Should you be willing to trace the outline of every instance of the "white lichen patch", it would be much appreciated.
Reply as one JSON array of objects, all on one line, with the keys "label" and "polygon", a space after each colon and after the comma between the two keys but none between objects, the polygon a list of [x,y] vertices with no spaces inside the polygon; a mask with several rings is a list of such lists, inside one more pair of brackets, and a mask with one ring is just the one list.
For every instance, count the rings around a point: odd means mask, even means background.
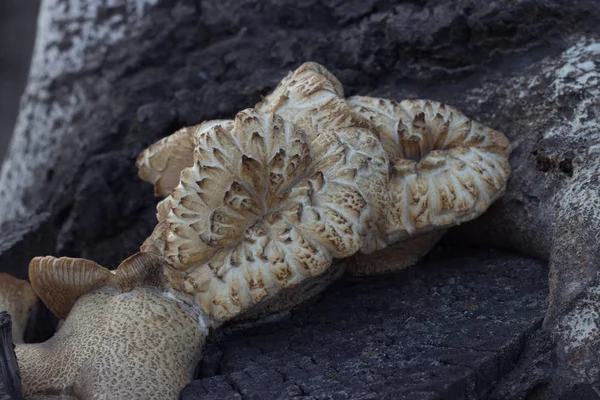
[{"label": "white lichen patch", "polygon": [[[0,223],[30,213],[38,204],[27,204],[23,201],[26,192],[39,177],[36,173],[55,158],[64,144],[62,138],[72,135],[70,124],[94,95],[80,84],[81,79],[71,80],[68,89],[58,86],[51,89],[58,79],[69,75],[83,75],[100,67],[111,46],[135,32],[145,13],[158,0],[112,0],[107,2],[75,0],[46,0],[41,3],[38,19],[37,34],[27,86],[23,95],[21,108],[10,147],[0,174]],[[69,145],[76,148],[83,145],[74,139]]]},{"label": "white lichen patch", "polygon": [[559,198],[559,209],[573,218],[583,218],[588,221],[597,221],[600,226],[600,191],[597,183],[600,178],[600,156],[598,152],[600,148],[600,108],[598,100],[600,96],[600,42],[587,39],[583,39],[562,54],[560,59],[562,66],[554,71],[555,77],[553,82],[555,99],[559,101],[564,96],[570,94],[576,94],[579,101],[575,105],[572,111],[572,116],[565,122],[554,127],[546,132],[544,138],[559,137],[574,140],[586,141],[587,147],[574,163],[575,168],[571,182]]},{"label": "white lichen patch", "polygon": [[573,310],[564,317],[559,326],[559,333],[565,344],[565,348],[567,352],[573,354],[581,347],[592,341],[600,340],[600,287],[594,287],[589,289],[585,296]]},{"label": "white lichen patch", "polygon": [[[600,104],[598,100],[600,96],[600,41],[588,38],[580,38],[572,46],[561,53],[558,57],[548,58],[541,62],[541,73],[519,75],[511,78],[505,84],[521,98],[527,97],[527,93],[548,93],[546,100],[554,105],[556,109],[563,108],[567,111],[558,111],[548,116],[550,123],[542,136],[542,140],[555,139],[564,141],[559,150],[565,155],[572,149],[571,144],[578,146],[574,156],[571,160],[573,166],[572,175],[565,186],[556,195],[553,202],[558,210],[560,218],[600,221],[600,191],[597,183],[600,176]],[[485,98],[486,87],[484,86],[466,94],[469,96]],[[525,137],[515,137],[512,145],[517,148]],[[516,169],[529,167],[524,164],[512,166]],[[573,282],[574,292],[578,283]]]},{"label": "white lichen patch", "polygon": [[560,135],[579,136],[584,134],[594,140],[600,141],[600,125],[598,119],[598,99],[600,95],[600,42],[589,39],[582,39],[573,46],[562,53],[558,61],[562,64],[558,69],[554,67],[545,71],[545,75],[554,78],[553,85],[554,92],[553,99],[559,104],[564,96],[576,94],[581,100],[574,110],[574,114],[564,126],[559,126],[546,132],[543,137],[547,138]]},{"label": "white lichen patch", "polygon": [[[600,178],[600,155],[592,153],[592,149],[588,149],[588,155],[589,159],[585,168],[580,168],[576,169],[572,179],[572,184],[567,187],[560,198],[559,206],[560,210],[573,218],[582,219],[581,223],[586,223],[583,221],[596,221],[596,230],[600,229],[600,189],[597,182]],[[600,238],[596,235],[597,246],[600,246]]]}]

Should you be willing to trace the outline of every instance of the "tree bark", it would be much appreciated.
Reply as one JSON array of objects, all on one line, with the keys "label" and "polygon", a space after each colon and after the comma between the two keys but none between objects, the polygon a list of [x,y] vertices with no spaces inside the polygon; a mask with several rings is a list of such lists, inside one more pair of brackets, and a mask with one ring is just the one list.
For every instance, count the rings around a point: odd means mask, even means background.
[{"label": "tree bark", "polygon": [[[138,180],[133,160],[144,147],[180,128],[215,118],[231,118],[237,112],[258,102],[288,71],[309,60],[322,63],[342,81],[347,96],[359,94],[393,98],[429,98],[456,106],[469,116],[507,134],[514,147],[511,163],[513,171],[505,196],[480,219],[449,231],[445,243],[500,248],[545,260],[551,268],[549,306],[543,326],[524,348],[515,347],[513,356],[521,357],[515,369],[499,378],[493,396],[499,399],[523,398],[536,391],[557,399],[600,386],[600,373],[596,365],[600,337],[581,321],[596,311],[600,281],[600,202],[598,188],[600,174],[597,99],[600,38],[600,6],[596,0],[527,0],[512,2],[483,2],[472,0],[425,0],[396,3],[378,0],[345,1],[317,0],[118,0],[113,2],[44,0],[40,11],[39,28],[30,75],[12,145],[0,175],[0,221],[48,211],[55,254],[89,258],[107,266],[114,266],[137,249],[156,223],[152,188]],[[24,262],[11,268],[26,270]],[[32,257],[38,250],[33,247],[27,250]]]}]

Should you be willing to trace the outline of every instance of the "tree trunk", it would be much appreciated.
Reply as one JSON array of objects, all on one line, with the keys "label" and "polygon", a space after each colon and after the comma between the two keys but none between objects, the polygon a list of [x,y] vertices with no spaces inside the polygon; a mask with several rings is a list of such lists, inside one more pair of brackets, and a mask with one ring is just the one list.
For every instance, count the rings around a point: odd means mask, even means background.
[{"label": "tree trunk", "polygon": [[[600,6],[596,0],[533,0],[493,2],[470,0],[423,0],[397,3],[378,0],[342,1],[320,0],[119,0],[114,2],[43,0],[40,13],[38,34],[28,83],[12,144],[0,176],[0,221],[47,211],[56,240],[55,254],[86,257],[110,267],[136,251],[156,222],[152,187],[139,181],[133,162],[142,148],[180,128],[214,118],[232,118],[238,111],[254,105],[288,72],[309,59],[323,64],[342,81],[347,96],[358,94],[395,98],[429,98],[456,106],[469,116],[505,133],[513,143],[512,174],[505,196],[480,219],[449,231],[445,243],[499,248],[546,261],[550,266],[548,311],[542,327],[523,345],[510,346],[516,367],[499,375],[492,395],[499,399],[523,398],[532,393],[559,399],[600,387],[597,358],[600,335],[582,321],[598,309],[600,280],[600,152],[598,100],[600,50]],[[320,319],[313,334],[329,323]],[[38,251],[35,246],[27,250],[32,257]]]}]

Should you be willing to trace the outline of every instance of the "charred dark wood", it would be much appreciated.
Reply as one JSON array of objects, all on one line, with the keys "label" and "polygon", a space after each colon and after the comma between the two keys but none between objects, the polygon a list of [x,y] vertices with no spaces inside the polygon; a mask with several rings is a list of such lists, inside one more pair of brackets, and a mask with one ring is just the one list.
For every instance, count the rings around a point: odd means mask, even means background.
[{"label": "charred dark wood", "polygon": [[12,338],[12,323],[10,315],[5,311],[0,311],[0,400],[19,400],[23,399],[18,366],[14,350],[14,346]]},{"label": "charred dark wood", "polygon": [[[27,88],[10,150],[0,173],[0,223],[48,211],[48,222],[25,235],[13,235],[14,229],[3,227],[3,237],[11,236],[10,246],[0,246],[0,268],[24,279],[31,256],[49,254],[85,257],[110,267],[134,253],[154,227],[156,210],[151,186],[140,181],[134,166],[136,155],[146,146],[182,127],[210,119],[231,118],[239,111],[256,103],[290,70],[309,59],[323,64],[342,81],[346,95],[371,95],[393,98],[428,98],[456,106],[469,116],[505,133],[514,146],[511,162],[513,172],[505,194],[482,218],[449,231],[445,243],[500,248],[548,261],[550,290],[546,319],[533,338],[510,347],[513,370],[499,378],[496,363],[467,364],[464,358],[449,364],[467,365],[478,373],[468,386],[480,390],[482,375],[498,379],[489,399],[545,398],[550,399],[593,398],[600,387],[597,357],[600,341],[597,330],[581,331],[581,320],[598,313],[600,284],[599,163],[597,68],[600,39],[600,8],[597,0],[526,0],[515,2],[483,2],[475,0],[362,1],[220,0],[123,0],[117,6],[95,1],[44,0],[39,16],[40,26]],[[365,374],[360,363],[336,352],[335,357],[356,376],[369,376],[370,385],[406,388],[403,377]],[[309,337],[319,337],[347,318],[356,318],[357,310],[348,297],[347,308],[353,312],[330,318],[311,316]],[[428,332],[424,316],[428,315],[423,305],[415,302],[409,312],[413,332]],[[301,395],[315,396],[306,389],[324,375],[319,369],[297,380]],[[427,380],[409,398],[423,398],[425,387],[437,399],[443,389],[437,381]],[[234,373],[251,377],[250,385],[270,386],[267,375],[240,369]],[[353,398],[331,383],[313,389],[324,396]],[[223,391],[206,389],[207,381],[196,383],[202,399],[225,398]],[[352,348],[345,336],[325,342],[328,348]],[[271,362],[279,368],[284,362],[303,362],[299,353],[284,353],[285,360]],[[211,371],[232,371],[231,363],[223,362]],[[236,380],[222,375],[214,378],[227,384]],[[375,292],[386,305],[388,291]],[[442,330],[423,347],[438,343]],[[363,321],[360,327],[369,332],[374,325]],[[244,381],[234,384],[245,394]],[[316,349],[307,355],[318,360]]]}]

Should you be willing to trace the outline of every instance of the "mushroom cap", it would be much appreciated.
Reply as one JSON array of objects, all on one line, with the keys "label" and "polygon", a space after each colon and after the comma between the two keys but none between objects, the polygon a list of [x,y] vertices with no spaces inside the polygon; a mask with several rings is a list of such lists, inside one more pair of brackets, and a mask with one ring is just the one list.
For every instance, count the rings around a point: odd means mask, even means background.
[{"label": "mushroom cap", "polygon": [[61,319],[65,319],[76,301],[82,296],[104,286],[112,286],[123,292],[131,291],[136,287],[148,286],[159,288],[164,288],[164,267],[170,264],[168,260],[155,254],[145,253],[136,253],[121,263],[116,271],[111,271],[89,260],[65,257],[57,258],[50,256],[36,257],[30,262],[29,273],[32,288],[52,312]]},{"label": "mushroom cap", "polygon": [[[219,323],[232,318],[262,300],[276,295],[282,290],[299,284],[308,278],[321,275],[329,266],[333,257],[347,257],[362,248],[370,246],[376,231],[373,208],[362,193],[369,193],[371,181],[377,177],[368,161],[378,154],[387,163],[380,144],[368,130],[326,130],[311,140],[303,130],[276,114],[247,109],[237,114],[232,130],[228,130],[219,125],[213,127],[200,137],[194,152],[195,166],[182,170],[180,183],[171,194],[158,205],[159,222],[153,233],[142,246],[142,251],[156,252],[170,259],[178,273],[171,271],[169,278],[173,287],[196,296],[204,311]],[[365,141],[365,151],[358,151],[361,141]]]},{"label": "mushroom cap", "polygon": [[27,281],[18,279],[6,273],[0,273],[0,310],[7,311],[11,316],[13,323],[13,327],[12,334],[14,343],[23,343],[23,335],[25,332],[30,311],[37,301],[37,296]]},{"label": "mushroom cap", "polygon": [[305,62],[294,71],[287,74],[273,91],[254,107],[265,113],[275,112],[285,119],[305,129],[309,135],[313,132],[319,131],[322,125],[328,125],[332,120],[331,109],[345,104],[343,87],[339,80],[323,66],[314,62]]},{"label": "mushroom cap", "polygon": [[384,99],[357,96],[347,99],[355,112],[367,118],[373,125],[390,160],[390,178],[388,186],[390,201],[384,228],[389,244],[413,235],[462,223],[478,217],[496,200],[503,194],[511,171],[509,159],[511,149],[508,139],[501,133],[470,119],[453,107],[438,102],[426,100],[406,100],[399,102]]},{"label": "mushroom cap", "polygon": [[[369,121],[355,112],[345,100],[342,86],[338,79],[323,66],[314,62],[308,62],[303,64],[284,78],[272,93],[255,106],[260,111],[267,113],[273,112],[303,129],[311,140],[315,140],[318,136],[332,132],[343,141],[346,147],[354,156],[349,171],[356,174],[355,180],[359,183],[361,194],[371,207],[373,221],[378,228],[381,224],[388,204],[387,186],[388,176],[388,157]],[[360,248],[361,252],[368,253],[382,248],[386,246],[383,234],[377,227],[371,239]]]},{"label": "mushroom cap", "polygon": [[338,79],[323,66],[314,62],[308,62],[303,64],[283,78],[276,88],[259,103],[254,108],[265,113],[276,113],[286,120],[291,122],[304,130],[311,140],[326,129],[333,129],[340,130],[346,128],[364,129],[366,136],[372,135],[374,141],[377,137],[371,132],[368,123],[362,118],[358,117],[346,103],[342,86]]},{"label": "mushroom cap", "polygon": [[215,125],[220,125],[230,130],[234,122],[231,120],[210,120],[195,126],[185,127],[151,145],[138,156],[136,163],[138,169],[139,177],[144,181],[151,182],[154,186],[156,196],[166,197],[179,183],[181,171],[185,168],[193,165],[193,151],[198,137]]},{"label": "mushroom cap", "polygon": [[[510,171],[508,160],[510,146],[505,136],[472,120],[453,108],[433,101],[396,101],[363,97],[344,99],[341,83],[321,65],[309,61],[288,74],[274,90],[252,109],[241,111],[233,122],[214,124],[193,134],[193,164],[181,171],[179,184],[157,207],[158,225],[140,249],[166,256],[174,264],[168,278],[174,288],[196,296],[203,309],[218,322],[234,317],[266,298],[271,298],[325,272],[333,258],[346,257],[358,251],[369,253],[392,243],[473,219],[484,211],[503,193]],[[432,240],[424,240],[423,250]],[[185,151],[189,163],[189,145]]]}]

